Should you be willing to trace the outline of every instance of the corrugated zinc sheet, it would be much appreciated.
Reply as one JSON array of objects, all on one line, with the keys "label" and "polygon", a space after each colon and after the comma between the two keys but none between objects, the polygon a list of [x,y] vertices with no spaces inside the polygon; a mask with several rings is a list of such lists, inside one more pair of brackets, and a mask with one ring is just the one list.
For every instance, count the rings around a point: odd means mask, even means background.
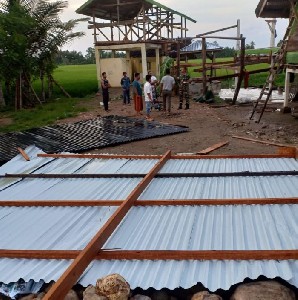
[{"label": "corrugated zinc sheet", "polygon": [[189,177],[181,178],[155,178],[145,190],[140,197],[141,200],[183,199],[215,199],[260,198],[273,198],[298,197],[298,176],[261,176],[259,177],[203,177],[193,178]]},{"label": "corrugated zinc sheet", "polygon": [[160,171],[160,173],[216,173],[239,172],[248,172],[246,171],[255,172],[283,171],[298,171],[298,161],[293,158],[278,158],[274,159],[270,158],[241,158],[237,159],[173,159],[168,161],[165,165]]},{"label": "corrugated zinc sheet", "polygon": [[236,206],[230,205],[228,206],[169,206],[135,207],[131,209],[104,247],[109,249],[116,248],[127,250],[267,250],[298,249],[298,205],[266,205]]},{"label": "corrugated zinc sheet", "polygon": [[4,190],[0,191],[0,201],[3,200],[124,200],[137,185],[141,180],[141,178],[82,178],[60,179],[32,179],[27,178],[11,186]]},{"label": "corrugated zinc sheet", "polygon": [[81,278],[80,283],[85,286],[89,284],[95,284],[97,279],[102,277],[108,274],[117,273],[121,274],[129,283],[132,289],[139,287],[146,289],[152,287],[158,290],[164,288],[172,290],[178,287],[190,288],[200,282],[207,288],[212,291],[220,289],[228,290],[233,285],[242,281],[246,278],[255,279],[262,275],[271,278],[280,277],[292,284],[298,287],[298,262],[294,260],[290,261],[197,261],[192,260],[186,261],[162,261],[158,260],[152,261],[151,260],[137,261],[111,260],[113,261],[94,261]]},{"label": "corrugated zinc sheet", "polygon": [[[202,51],[202,41],[198,39],[193,39],[195,40],[192,40],[191,44],[190,44],[185,47],[181,49],[181,52],[195,52]],[[206,42],[206,49],[209,50],[220,50],[223,48],[216,43]]]},{"label": "corrugated zinc sheet", "polygon": [[108,219],[115,211],[117,207],[0,207],[0,249],[29,250],[78,250],[83,249],[96,233],[105,223]]},{"label": "corrugated zinc sheet", "polygon": [[[4,175],[7,173],[30,173],[53,160],[53,158],[45,158],[37,157],[37,153],[44,153],[40,149],[34,146],[31,146],[25,149],[26,154],[30,157],[30,161],[26,161],[22,155],[20,154],[16,156],[12,159],[0,167],[0,175]],[[21,179],[9,178],[0,178],[0,190],[1,190],[20,180]]]},{"label": "corrugated zinc sheet", "polygon": [[50,260],[28,259],[12,259],[0,258],[0,282],[8,283],[12,282],[16,282],[20,279],[24,279],[27,283],[32,278],[36,283],[40,280],[44,280],[45,282],[49,282],[53,280],[57,281],[59,278],[69,266],[73,260]]}]

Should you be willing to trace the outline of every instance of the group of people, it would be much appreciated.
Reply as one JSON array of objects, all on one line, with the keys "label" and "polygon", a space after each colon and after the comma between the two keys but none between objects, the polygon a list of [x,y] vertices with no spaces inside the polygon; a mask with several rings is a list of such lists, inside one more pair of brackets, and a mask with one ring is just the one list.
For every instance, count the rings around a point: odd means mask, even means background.
[{"label": "group of people", "polygon": [[[171,102],[172,92],[176,83],[174,77],[170,73],[170,69],[166,69],[166,73],[159,83],[156,77],[152,75],[151,71],[149,71],[145,78],[146,80],[142,90],[142,86],[140,82],[140,73],[135,73],[134,80],[132,83],[127,75],[127,72],[123,72],[123,76],[120,82],[123,92],[123,105],[130,105],[130,90],[131,84],[133,89],[133,96],[134,108],[137,114],[142,114],[143,106],[143,93],[144,97],[146,114],[146,119],[152,120],[151,115],[152,106],[157,100],[157,85],[160,85],[160,90],[163,101],[163,109],[169,116],[171,113]],[[179,78],[178,77],[179,91],[179,105],[178,109],[183,109],[183,101],[185,98],[185,109],[189,109],[189,80],[190,78],[185,69],[183,69]],[[105,111],[109,111],[108,105],[109,99],[109,88],[111,87],[107,79],[106,72],[102,72],[101,86],[102,90],[103,102]]]}]

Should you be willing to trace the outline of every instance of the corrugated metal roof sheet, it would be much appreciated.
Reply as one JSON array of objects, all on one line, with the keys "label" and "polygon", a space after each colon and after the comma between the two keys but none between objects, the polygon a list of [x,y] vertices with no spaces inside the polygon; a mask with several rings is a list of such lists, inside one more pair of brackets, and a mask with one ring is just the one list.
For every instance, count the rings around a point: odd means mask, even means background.
[{"label": "corrugated metal roof sheet", "polygon": [[144,200],[181,199],[228,199],[261,198],[273,198],[296,197],[298,196],[298,176],[279,176],[261,177],[216,177],[194,178],[189,177],[183,178],[155,178],[142,194],[139,199]]},{"label": "corrugated metal roof sheet", "polygon": [[[53,158],[47,158],[37,157],[37,153],[44,153],[38,148],[34,146],[29,146],[31,147],[26,148],[26,152],[30,159],[30,161],[26,161],[22,155],[20,154],[15,157],[0,167],[0,175],[4,175],[7,173],[30,173],[53,160]],[[15,178],[0,178],[0,190],[1,190],[16,182],[20,180]]]},{"label": "corrugated metal roof sheet", "polygon": [[12,259],[0,258],[0,282],[8,283],[12,282],[16,282],[20,279],[24,279],[26,281],[32,279],[37,282],[42,279],[46,282],[57,281],[59,278],[68,267],[71,264],[72,260],[55,260],[27,259]]},{"label": "corrugated metal roof sheet", "polygon": [[152,261],[148,260],[140,261],[125,261],[115,260],[113,261],[94,261],[89,268],[81,278],[80,283],[85,286],[89,284],[95,284],[97,279],[109,274],[116,273],[120,273],[129,283],[132,289],[139,287],[146,289],[153,287],[158,290],[166,287],[171,290],[180,287],[188,289],[200,282],[211,291],[215,291],[220,289],[228,290],[233,285],[242,281],[246,278],[255,279],[262,275],[271,278],[280,277],[298,287],[298,261],[196,261],[192,260],[186,261],[162,261],[158,260]]},{"label": "corrugated metal roof sheet", "polygon": [[133,207],[125,218],[112,235],[104,247],[109,249],[116,248],[127,250],[267,250],[298,249],[298,205],[254,205],[234,206],[230,205],[228,206],[164,206],[142,207]]},{"label": "corrugated metal roof sheet", "polygon": [[175,159],[169,160],[165,165],[160,171],[160,173],[216,173],[239,172],[244,172],[248,171],[252,172],[279,171],[298,171],[298,161],[293,158],[278,158],[274,159],[270,158],[240,158],[238,159]]},{"label": "corrugated metal roof sheet", "polygon": [[27,250],[78,250],[83,249],[96,233],[116,210],[116,207],[0,207],[0,249]]},{"label": "corrugated metal roof sheet", "polygon": [[[202,41],[199,39],[196,39],[192,40],[191,44],[188,45],[180,50],[182,52],[197,52],[202,51]],[[223,48],[216,43],[206,42],[206,49],[209,50],[220,50]]]},{"label": "corrugated metal roof sheet", "polygon": [[141,180],[141,178],[86,178],[52,179],[42,179],[38,178],[31,179],[27,178],[0,192],[0,201],[3,200],[120,200],[125,199]]}]

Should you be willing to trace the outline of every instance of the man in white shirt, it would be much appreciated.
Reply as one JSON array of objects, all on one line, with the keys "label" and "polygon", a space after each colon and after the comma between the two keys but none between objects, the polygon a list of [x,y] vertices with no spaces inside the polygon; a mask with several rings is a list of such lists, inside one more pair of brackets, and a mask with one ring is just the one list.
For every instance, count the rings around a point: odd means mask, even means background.
[{"label": "man in white shirt", "polygon": [[152,75],[151,76],[150,82],[152,86],[152,90],[153,102],[157,101],[157,92],[156,88],[159,83],[156,77],[153,75],[151,70],[149,70],[148,73],[148,75]]},{"label": "man in white shirt", "polygon": [[161,80],[161,88],[163,99],[163,111],[168,111],[168,115],[170,115],[171,111],[171,101],[172,91],[175,84],[175,80],[170,74],[170,68],[166,69],[166,74]]},{"label": "man in white shirt", "polygon": [[151,75],[146,75],[146,82],[144,85],[144,92],[146,108],[146,119],[150,121],[154,120],[150,117],[152,103],[153,101],[152,89],[151,82]]}]

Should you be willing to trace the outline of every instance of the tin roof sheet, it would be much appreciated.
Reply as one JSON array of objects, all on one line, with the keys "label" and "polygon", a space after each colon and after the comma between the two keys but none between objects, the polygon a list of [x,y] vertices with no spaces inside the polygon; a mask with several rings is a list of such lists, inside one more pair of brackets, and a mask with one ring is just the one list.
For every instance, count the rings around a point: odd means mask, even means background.
[{"label": "tin roof sheet", "polygon": [[[193,39],[191,43],[191,44],[188,45],[181,49],[181,52],[201,52],[202,50],[202,43],[201,39]],[[216,43],[218,42],[211,43],[213,42],[206,42],[206,49],[210,51],[215,50],[221,50],[222,48]]]},{"label": "tin roof sheet", "polygon": [[298,205],[243,205],[237,206],[229,205],[227,206],[163,206],[133,207],[129,212],[105,245],[107,249],[117,248],[128,250],[267,250],[298,249]]},{"label": "tin roof sheet", "polygon": [[137,185],[141,180],[141,178],[80,178],[56,179],[28,178],[18,182],[4,190],[0,191],[0,201],[11,200],[124,200]]},{"label": "tin roof sheet", "polygon": [[26,281],[32,279],[36,282],[42,279],[46,282],[57,281],[59,278],[69,266],[73,260],[59,260],[26,259],[16,259],[0,258],[0,282],[8,283],[12,282],[16,282],[20,279],[24,279]]},{"label": "tin roof sheet", "polygon": [[283,171],[298,171],[298,161],[293,158],[274,158],[276,159],[268,158],[240,158],[238,159],[173,159],[168,161],[165,165],[160,171],[160,173],[215,173],[238,172],[244,172],[251,171],[249,172]]},{"label": "tin roof sheet", "polygon": [[198,177],[194,178],[190,177],[180,178],[155,178],[143,192],[139,199],[144,200],[180,199],[233,199],[256,198],[277,198],[298,197],[298,176],[285,176],[251,177]]},{"label": "tin roof sheet", "polygon": [[163,261],[157,260],[153,261],[149,260],[137,261],[111,260],[113,261],[94,261],[80,279],[80,283],[85,286],[89,284],[95,284],[97,279],[109,274],[116,273],[120,273],[129,283],[132,289],[139,287],[146,289],[152,287],[158,290],[164,288],[172,290],[178,287],[190,288],[200,282],[211,291],[215,291],[219,289],[228,290],[233,285],[242,281],[246,278],[255,279],[262,275],[268,278],[273,278],[280,277],[292,284],[298,286],[298,261],[196,261],[192,260],[186,261],[173,261],[175,260]]},{"label": "tin roof sheet", "polygon": [[78,250],[83,249],[96,233],[105,223],[108,219],[115,211],[117,207],[0,207],[0,249],[27,250]]}]

